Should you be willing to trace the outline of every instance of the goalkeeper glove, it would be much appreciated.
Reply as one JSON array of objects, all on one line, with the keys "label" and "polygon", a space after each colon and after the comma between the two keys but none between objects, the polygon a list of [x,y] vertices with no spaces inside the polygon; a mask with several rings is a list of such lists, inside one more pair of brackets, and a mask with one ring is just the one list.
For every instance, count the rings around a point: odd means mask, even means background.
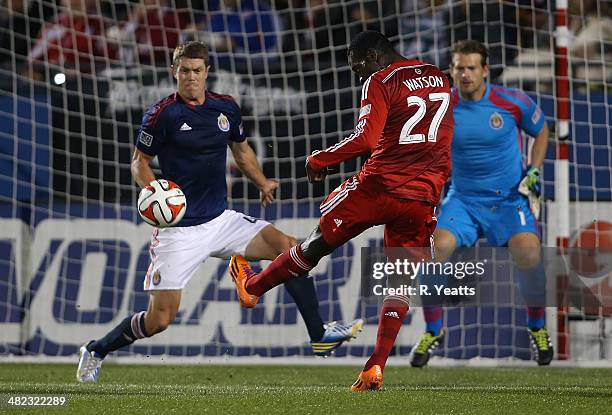
[{"label": "goalkeeper glove", "polygon": [[537,196],[539,197],[541,192],[540,171],[538,167],[532,167],[527,170],[526,174],[521,183],[525,182],[526,187]]},{"label": "goalkeeper glove", "polygon": [[538,167],[530,167],[521,181],[518,190],[520,193],[528,198],[531,211],[537,219],[540,213],[540,197],[541,191],[540,172]]}]

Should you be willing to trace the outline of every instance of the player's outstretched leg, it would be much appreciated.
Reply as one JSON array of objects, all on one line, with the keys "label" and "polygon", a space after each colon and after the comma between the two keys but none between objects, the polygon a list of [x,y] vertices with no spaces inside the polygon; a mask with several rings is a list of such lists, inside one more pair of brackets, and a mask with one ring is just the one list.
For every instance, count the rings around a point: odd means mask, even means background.
[{"label": "player's outstretched leg", "polygon": [[442,327],[442,316],[443,314],[441,306],[424,306],[423,311],[426,324],[426,330],[415,347],[414,347],[411,359],[411,366],[416,367],[424,367],[428,362],[433,352],[440,345],[443,340],[445,333]]},{"label": "player's outstretched leg", "polygon": [[281,254],[260,273],[258,274],[254,272],[246,260],[241,256],[232,256],[230,263],[229,270],[236,287],[238,296],[243,307],[251,308],[255,306],[259,297],[266,292],[292,278],[307,275],[312,268],[302,254],[300,245],[295,245],[290,250]]},{"label": "player's outstretched leg", "polygon": [[[230,261],[229,272],[235,284],[241,307],[252,308],[256,306],[260,295],[272,288],[284,282],[293,281],[303,278],[298,273],[305,274],[312,268],[305,266],[305,261],[299,265],[292,259],[294,255],[302,255],[298,245],[291,248],[291,250],[282,254],[263,271],[259,274],[255,273],[245,258],[241,256],[233,256]],[[314,354],[321,356],[328,356],[344,342],[352,340],[362,330],[363,320],[358,319],[347,323],[343,322],[332,321],[325,326],[322,334],[318,336],[314,333],[314,328],[308,327]],[[284,278],[273,277],[272,283],[267,277],[275,275],[269,269],[274,269],[284,271]],[[259,295],[255,295],[251,290],[257,290]],[[302,316],[306,314],[301,309]],[[291,279],[285,277],[289,275]],[[312,294],[316,296],[316,291]]]},{"label": "player's outstretched leg", "polygon": [[399,296],[387,296],[383,302],[380,314],[376,343],[374,353],[366,363],[363,370],[356,381],[351,388],[352,391],[378,390],[382,387],[382,375],[387,360],[409,308],[407,297]]},{"label": "player's outstretched leg", "polygon": [[[332,321],[325,326],[320,316],[317,295],[313,280],[307,276],[311,261],[317,261],[322,256],[334,250],[317,239],[318,234],[317,230],[310,235],[308,246],[320,248],[312,250],[310,259],[306,259],[300,247],[295,239],[284,234],[272,226],[267,226],[249,242],[246,251],[246,257],[253,259],[268,259],[273,261],[267,269],[258,274],[254,273],[245,258],[238,256],[231,257],[229,270],[236,287],[242,307],[253,308],[257,303],[259,295],[277,285],[282,283],[293,298],[307,327],[314,353],[321,356],[327,356],[346,341],[353,339],[361,329],[363,321],[359,319],[350,322]],[[255,293],[247,291],[247,285],[252,285],[261,292]]]}]

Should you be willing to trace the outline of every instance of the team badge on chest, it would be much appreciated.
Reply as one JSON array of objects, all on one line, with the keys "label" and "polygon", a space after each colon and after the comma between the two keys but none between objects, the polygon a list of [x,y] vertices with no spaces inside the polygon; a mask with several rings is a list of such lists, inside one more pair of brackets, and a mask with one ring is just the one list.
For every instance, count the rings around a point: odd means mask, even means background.
[{"label": "team badge on chest", "polygon": [[489,122],[491,128],[494,129],[498,129],[502,128],[503,124],[503,119],[501,116],[498,112],[494,112],[491,116]]},{"label": "team badge on chest", "polygon": [[230,124],[228,119],[222,112],[217,119],[218,123],[218,126],[221,131],[225,132],[229,131],[230,127]]}]

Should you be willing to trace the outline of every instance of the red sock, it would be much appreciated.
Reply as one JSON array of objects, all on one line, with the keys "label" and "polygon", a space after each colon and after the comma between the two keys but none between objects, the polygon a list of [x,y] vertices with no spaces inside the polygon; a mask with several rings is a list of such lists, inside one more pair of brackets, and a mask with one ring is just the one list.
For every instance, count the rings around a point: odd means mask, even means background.
[{"label": "red sock", "polygon": [[302,254],[300,246],[296,245],[289,250],[280,255],[260,273],[250,277],[246,283],[246,291],[252,295],[261,296],[266,292],[292,278],[306,275],[312,268]]},{"label": "red sock", "polygon": [[365,364],[364,371],[368,370],[374,365],[379,365],[383,371],[385,364],[393,346],[398,333],[402,325],[409,308],[407,297],[386,297],[382,306],[378,327],[377,338],[374,353]]}]

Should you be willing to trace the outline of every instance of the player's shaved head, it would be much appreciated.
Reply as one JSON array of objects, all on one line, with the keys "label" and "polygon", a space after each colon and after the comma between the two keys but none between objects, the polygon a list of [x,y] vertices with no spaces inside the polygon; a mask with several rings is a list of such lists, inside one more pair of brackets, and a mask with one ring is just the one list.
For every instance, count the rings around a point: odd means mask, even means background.
[{"label": "player's shaved head", "polygon": [[481,55],[481,64],[483,67],[487,65],[488,53],[487,47],[479,41],[475,40],[463,40],[456,43],[453,47],[451,51],[451,56],[455,54],[462,54],[467,55],[475,53]]},{"label": "player's shaved head", "polygon": [[206,43],[199,41],[193,41],[187,43],[181,44],[176,47],[173,54],[173,66],[177,66],[180,59],[184,57],[194,59],[203,59],[206,66],[208,66],[208,47]]},{"label": "player's shaved head", "polygon": [[356,73],[362,82],[364,81],[375,72],[383,68],[393,62],[404,58],[395,51],[391,43],[386,36],[379,32],[373,31],[365,31],[356,35],[352,40],[349,46],[347,55],[349,65],[352,71]]},{"label": "player's shaved head", "polygon": [[371,49],[381,52],[384,54],[394,52],[394,49],[390,41],[382,34],[376,31],[365,31],[356,35],[352,40],[347,51],[355,58],[362,58],[366,57],[367,53]]}]

